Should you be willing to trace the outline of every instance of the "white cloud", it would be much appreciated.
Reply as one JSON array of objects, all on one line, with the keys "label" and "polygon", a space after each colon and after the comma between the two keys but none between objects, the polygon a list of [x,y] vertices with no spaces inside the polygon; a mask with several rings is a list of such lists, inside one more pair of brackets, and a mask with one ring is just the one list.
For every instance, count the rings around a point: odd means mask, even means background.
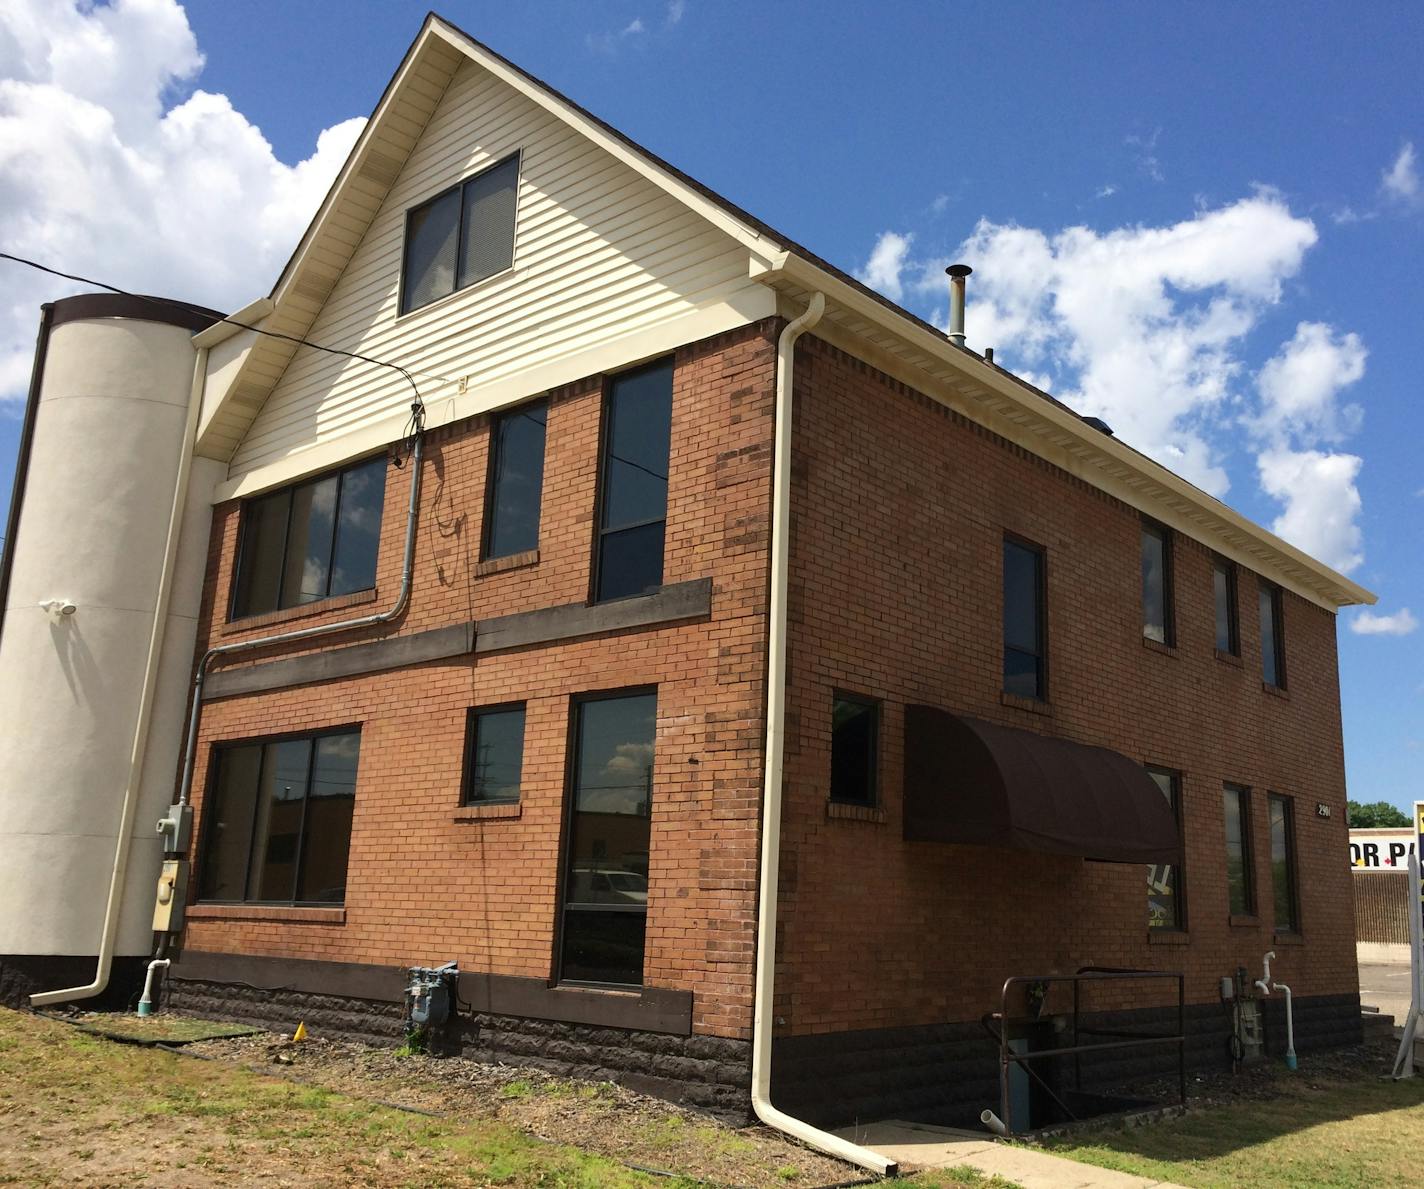
[{"label": "white cloud", "polygon": [[906,257],[913,239],[913,235],[902,235],[892,231],[885,231],[877,240],[863,272],[858,274],[860,280],[896,302],[901,301],[903,294],[902,273],[905,266]]},{"label": "white cloud", "polygon": [[1418,620],[1407,607],[1392,615],[1385,615],[1364,609],[1354,614],[1350,621],[1350,630],[1356,634],[1367,635],[1381,635],[1404,636],[1412,633],[1418,628]]},{"label": "white cloud", "polygon": [[[0,242],[16,253],[137,291],[162,294],[231,311],[269,289],[364,125],[363,119],[351,119],[321,132],[313,155],[293,167],[278,160],[266,139],[223,95],[197,90],[178,102],[173,94],[199,77],[204,60],[182,9],[172,0],[121,0],[104,7],[73,0],[6,0],[0,7],[0,207],[5,213]],[[39,303],[85,288],[6,265],[4,295],[0,300],[0,400],[19,397],[27,379]]]},{"label": "white cloud", "polygon": [[[953,256],[974,264],[967,321],[970,346],[995,346],[1008,367],[1056,378],[1055,394],[1084,414],[1103,417],[1121,437],[1217,496],[1229,487],[1212,426],[1236,397],[1235,386],[1244,370],[1239,348],[1267,309],[1280,300],[1283,284],[1297,274],[1318,233],[1311,221],[1293,215],[1279,194],[1263,189],[1252,196],[1164,227],[1127,226],[1104,232],[1080,226],[1054,233],[982,220]],[[883,236],[875,251],[919,277],[918,290],[939,296],[945,259],[906,264],[903,252],[893,258]]]},{"label": "white cloud", "polygon": [[1156,152],[1157,145],[1163,130],[1159,126],[1148,135],[1128,135],[1123,143],[1134,150],[1139,171],[1154,182],[1164,182],[1165,176],[1161,162]]},{"label": "white cloud", "polygon": [[1363,562],[1362,535],[1357,523],[1361,502],[1356,483],[1362,460],[1356,455],[1309,450],[1300,451],[1272,447],[1258,457],[1258,471],[1262,489],[1285,506],[1271,526],[1274,532],[1298,547],[1341,572],[1348,573]]},{"label": "white cloud", "polygon": [[671,0],[667,5],[665,23],[669,27],[679,24],[685,15],[686,9],[686,0]]},{"label": "white cloud", "polygon": [[1402,202],[1413,203],[1424,197],[1424,184],[1421,179],[1412,142],[1405,142],[1394,161],[1381,175],[1381,188],[1387,196]]},{"label": "white cloud", "polygon": [[1118,191],[1118,186],[1111,183],[1107,183],[1100,187],[1094,196],[1098,199],[1104,199],[1114,196]]},{"label": "white cloud", "polygon": [[[646,27],[640,17],[634,19],[621,29],[611,32],[586,34],[586,43],[589,49],[597,53],[610,55],[616,53],[622,42],[631,37],[635,37],[646,32]],[[675,22],[669,20],[670,24]]]},{"label": "white cloud", "polygon": [[1358,405],[1339,406],[1336,399],[1340,391],[1358,382],[1364,375],[1367,352],[1357,334],[1337,335],[1328,324],[1301,321],[1294,336],[1263,366],[1256,379],[1262,399],[1261,411],[1252,424],[1258,431],[1271,440],[1337,441],[1358,429],[1363,412]]}]

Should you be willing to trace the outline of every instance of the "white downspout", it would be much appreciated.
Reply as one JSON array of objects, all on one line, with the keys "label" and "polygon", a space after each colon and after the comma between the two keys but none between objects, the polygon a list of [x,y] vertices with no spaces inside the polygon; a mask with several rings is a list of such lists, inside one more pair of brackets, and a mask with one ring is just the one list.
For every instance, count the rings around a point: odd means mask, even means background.
[{"label": "white downspout", "polygon": [[32,1008],[91,998],[102,994],[109,982],[129,860],[133,828],[138,806],[141,779],[159,672],[162,645],[173,584],[179,538],[187,495],[206,371],[208,349],[198,347],[168,529],[163,565],[160,577],[126,785],[94,980],[87,985],[34,994],[29,998]]},{"label": "white downspout", "polygon": [[774,985],[782,800],[787,644],[787,615],[794,354],[796,340],[819,321],[825,309],[824,295],[815,291],[805,312],[786,326],[779,337],[777,355],[768,645],[765,774],[763,800],[752,1054],[752,1105],[760,1121],[824,1152],[884,1175],[894,1175],[898,1167],[894,1161],[815,1127],[776,1108],[770,1101],[771,1059],[774,1017]]}]

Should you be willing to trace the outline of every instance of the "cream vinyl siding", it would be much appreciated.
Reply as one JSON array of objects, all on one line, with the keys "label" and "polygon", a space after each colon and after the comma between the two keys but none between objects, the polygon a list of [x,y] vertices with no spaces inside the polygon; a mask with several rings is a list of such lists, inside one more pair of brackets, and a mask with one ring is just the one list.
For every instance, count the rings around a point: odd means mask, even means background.
[{"label": "cream vinyl siding", "polygon": [[[457,71],[406,163],[306,335],[314,341],[396,362],[416,373],[422,394],[430,406],[456,394],[462,377],[475,403],[461,400],[461,416],[479,410],[479,389],[619,339],[764,288],[749,279],[747,250],[682,203],[469,60]],[[514,151],[520,153],[520,178],[513,268],[399,317],[398,306],[406,211]],[[412,398],[409,386],[391,370],[299,347],[232,458],[232,479],[318,445],[328,459],[337,438],[401,415]]]}]

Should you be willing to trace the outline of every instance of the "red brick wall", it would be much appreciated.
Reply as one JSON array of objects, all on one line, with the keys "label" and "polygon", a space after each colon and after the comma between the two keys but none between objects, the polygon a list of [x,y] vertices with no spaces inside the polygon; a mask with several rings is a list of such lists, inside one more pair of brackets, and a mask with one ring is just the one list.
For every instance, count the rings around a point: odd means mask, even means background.
[{"label": "red brick wall", "polygon": [[[1142,643],[1138,513],[808,335],[798,353],[793,492],[790,696],[777,1013],[793,1034],[974,1019],[998,1006],[999,988],[1009,974],[1070,973],[1084,964],[1186,970],[1189,1001],[1212,1002],[1219,977],[1244,964],[1256,978],[1264,951],[1277,950],[1273,971],[1300,996],[1356,991],[1334,616],[1297,596],[1283,596],[1289,694],[1266,693],[1261,683],[1256,577],[1239,572],[1241,664],[1215,658],[1211,553],[1180,535],[1175,538],[1176,650],[1159,652]],[[920,701],[1007,725],[1111,747],[1135,759],[1181,770],[1188,934],[1148,937],[1144,868],[1011,851],[901,840],[903,707]],[[1002,538],[1007,530],[1047,548],[1049,714],[1001,703]],[[832,690],[839,688],[884,699],[879,774],[884,821],[845,820],[827,814]],[[1295,797],[1303,941],[1273,937],[1266,790]],[[1228,923],[1222,782],[1251,785],[1258,920]],[[1317,801],[1333,808],[1330,820],[1316,817]]]},{"label": "red brick wall", "polygon": [[[194,909],[185,939],[191,949],[397,965],[459,960],[463,969],[533,977],[551,974],[571,697],[583,692],[649,685],[659,687],[645,982],[694,992],[694,1030],[732,1037],[749,1036],[760,784],[770,450],[774,402],[775,324],[768,322],[679,350],[675,368],[665,582],[712,577],[711,621],[640,630],[215,701],[203,710],[196,795],[200,855],[209,749],[217,741],[360,722],[362,739],[344,921],[328,910]],[[488,442],[488,417],[433,431],[428,437],[412,604],[398,624],[262,655],[267,659],[588,598],[602,395],[598,378],[551,394],[538,563],[490,574],[479,565]],[[517,700],[528,702],[520,816],[457,822],[466,708]],[[398,588],[410,469],[389,469],[375,601],[277,617],[294,628],[388,606]],[[234,501],[216,509],[199,652],[210,644],[278,629],[225,625],[240,508]]]}]

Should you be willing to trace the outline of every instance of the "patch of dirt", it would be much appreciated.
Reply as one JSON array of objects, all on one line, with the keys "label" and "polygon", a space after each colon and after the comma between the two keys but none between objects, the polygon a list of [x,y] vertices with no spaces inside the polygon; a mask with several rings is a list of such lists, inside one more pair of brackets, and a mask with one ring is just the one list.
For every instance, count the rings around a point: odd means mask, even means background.
[{"label": "patch of dirt", "polygon": [[764,1127],[733,1128],[685,1108],[608,1083],[592,1083],[558,1078],[537,1070],[455,1057],[435,1057],[312,1037],[298,1043],[269,1033],[199,1042],[184,1047],[187,1053],[292,1079],[354,1097],[443,1117],[493,1119],[544,1140],[571,1145],[649,1170],[671,1172],[724,1186],[822,1186],[862,1180],[862,1171],[807,1149]]}]

